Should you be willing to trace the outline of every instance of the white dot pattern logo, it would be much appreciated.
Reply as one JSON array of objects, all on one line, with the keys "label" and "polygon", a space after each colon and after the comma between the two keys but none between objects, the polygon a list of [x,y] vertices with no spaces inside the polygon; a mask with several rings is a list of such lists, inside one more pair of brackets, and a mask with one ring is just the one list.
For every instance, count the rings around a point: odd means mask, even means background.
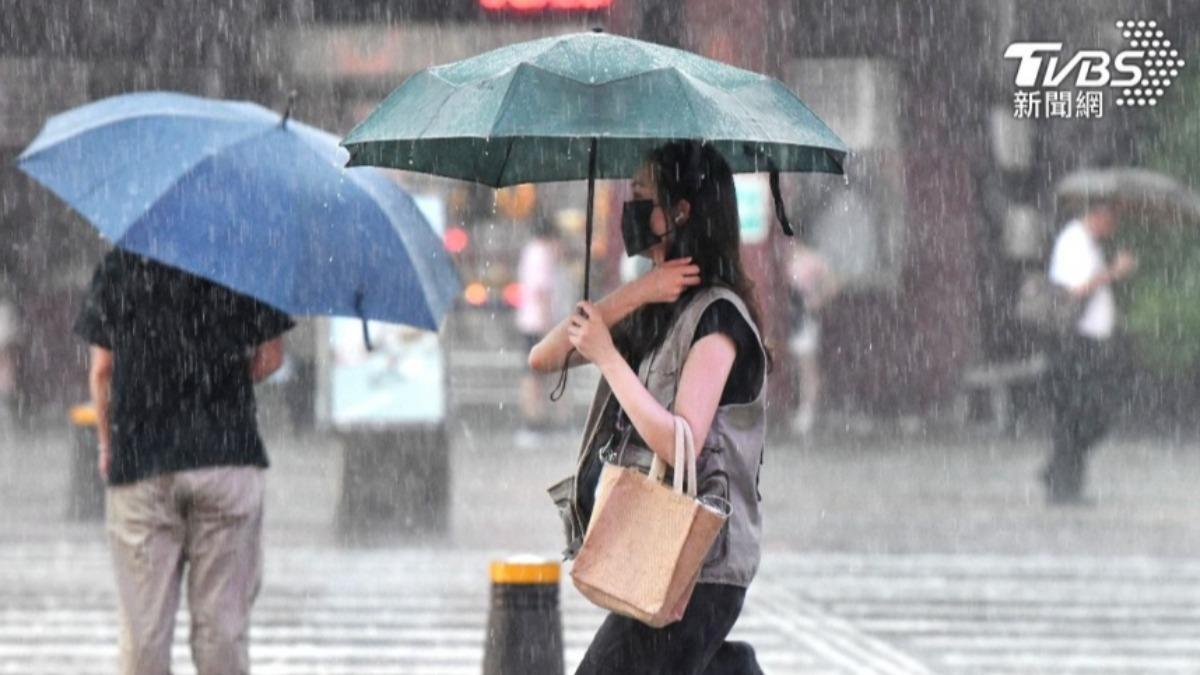
[{"label": "white dot pattern logo", "polygon": [[1184,60],[1179,58],[1179,51],[1171,48],[1172,42],[1165,38],[1164,30],[1158,29],[1158,21],[1139,19],[1116,20],[1115,26],[1129,43],[1131,48],[1145,50],[1141,64],[1144,73],[1132,88],[1124,88],[1115,101],[1116,105],[1121,107],[1134,106],[1154,106],[1170,86],[1173,78],[1179,76],[1179,69],[1185,66]]}]

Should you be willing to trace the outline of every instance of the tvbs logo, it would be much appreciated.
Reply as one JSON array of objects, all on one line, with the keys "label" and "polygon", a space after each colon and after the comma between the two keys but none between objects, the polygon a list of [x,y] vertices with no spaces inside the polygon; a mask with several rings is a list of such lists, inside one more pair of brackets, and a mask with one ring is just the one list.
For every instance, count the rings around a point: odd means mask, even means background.
[{"label": "tvbs logo", "polygon": [[1060,56],[1063,44],[1054,42],[1019,42],[1009,45],[1004,56],[1008,59],[1020,59],[1015,82],[1018,87],[1028,88],[1039,87],[1054,88],[1063,85],[1064,81],[1074,73],[1075,77],[1073,84],[1078,87],[1133,86],[1143,81],[1144,73],[1138,62],[1145,57],[1145,52],[1136,50],[1125,50],[1113,57],[1107,52],[1099,50],[1082,50],[1077,52],[1064,64],[1060,66]]},{"label": "tvbs logo", "polygon": [[1067,86],[1084,89],[1118,88],[1116,105],[1141,106],[1156,105],[1186,63],[1154,20],[1119,20],[1114,24],[1128,43],[1128,48],[1114,54],[1101,49],[1083,49],[1069,55],[1064,54],[1062,42],[1018,42],[1010,44],[1004,54],[1005,58],[1019,61],[1014,82],[1018,88],[1033,88],[1052,89]]}]

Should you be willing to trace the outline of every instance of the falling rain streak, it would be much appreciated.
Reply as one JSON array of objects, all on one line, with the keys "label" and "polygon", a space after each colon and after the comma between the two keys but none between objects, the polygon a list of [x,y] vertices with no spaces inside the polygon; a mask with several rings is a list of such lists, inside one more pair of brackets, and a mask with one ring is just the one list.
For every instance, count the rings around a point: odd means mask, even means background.
[{"label": "falling rain streak", "polygon": [[[1198,672],[1200,398],[1200,4],[1165,0],[859,0],[336,0],[0,2],[0,599],[0,661],[14,672],[108,673],[118,669],[122,494],[171,484],[171,499],[153,502],[184,531],[200,519],[207,470],[244,517],[262,510],[264,578],[248,625],[254,672],[481,672],[507,634],[488,563],[545,564],[561,560],[564,519],[544,490],[621,439],[653,455],[675,413],[711,433],[697,440],[701,493],[737,508],[705,568],[739,571],[761,539],[762,560],[723,653],[744,659],[751,644],[762,672]],[[548,618],[561,619],[561,640],[512,633],[573,672],[606,615],[562,582]],[[175,672],[194,672],[187,631],[202,626],[181,609],[168,659]],[[742,302],[695,317],[685,309],[715,284]],[[255,582],[256,548],[232,548],[230,576]],[[690,150],[639,185],[635,178],[669,142]],[[582,338],[577,306],[585,290],[599,315]],[[719,180],[692,147],[714,152],[735,176]],[[741,242],[735,252],[687,247],[733,235]],[[187,573],[205,566],[203,547],[188,550]],[[640,233],[643,255],[625,255]]]}]

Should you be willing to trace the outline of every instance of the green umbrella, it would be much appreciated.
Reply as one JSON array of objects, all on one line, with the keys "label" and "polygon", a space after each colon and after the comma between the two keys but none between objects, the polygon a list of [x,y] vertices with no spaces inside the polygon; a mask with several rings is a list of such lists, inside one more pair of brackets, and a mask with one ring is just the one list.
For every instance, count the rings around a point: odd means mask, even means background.
[{"label": "green umbrella", "polygon": [[791,234],[778,189],[779,171],[841,173],[847,146],[787,88],[774,79],[671,48],[593,31],[515,44],[451,64],[426,69],[409,78],[343,140],[352,165],[373,165],[445,176],[500,187],[522,183],[588,179],[584,297],[587,298],[595,178],[630,178],[651,148],[673,140],[697,140],[715,145],[736,172],[770,171],[776,210],[786,233]]}]

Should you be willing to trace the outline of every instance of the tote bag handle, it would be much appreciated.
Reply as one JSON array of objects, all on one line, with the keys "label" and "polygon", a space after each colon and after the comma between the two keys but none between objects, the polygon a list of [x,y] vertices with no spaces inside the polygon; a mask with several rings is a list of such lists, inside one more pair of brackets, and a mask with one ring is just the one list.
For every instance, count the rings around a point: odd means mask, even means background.
[{"label": "tote bag handle", "polygon": [[[694,499],[697,495],[697,472],[695,446],[693,433],[688,422],[680,416],[674,415],[674,421],[675,439],[674,448],[675,459],[674,463],[673,488],[675,492],[685,494]],[[649,481],[661,482],[666,472],[666,463],[655,453],[647,478]]]}]

